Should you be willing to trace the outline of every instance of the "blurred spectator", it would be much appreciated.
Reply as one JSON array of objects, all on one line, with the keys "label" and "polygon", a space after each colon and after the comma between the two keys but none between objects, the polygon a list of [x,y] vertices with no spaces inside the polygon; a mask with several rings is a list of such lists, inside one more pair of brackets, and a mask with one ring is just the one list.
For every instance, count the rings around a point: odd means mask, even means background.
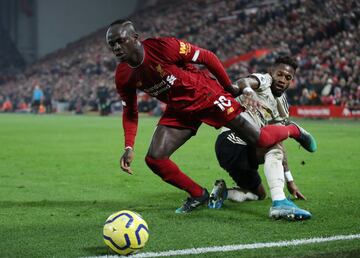
[{"label": "blurred spectator", "polygon": [[42,104],[43,96],[44,96],[43,92],[38,84],[36,84],[33,92],[32,103],[32,112],[36,114],[39,113],[39,109],[41,104]]},{"label": "blurred spectator", "polygon": [[13,105],[9,97],[8,96],[4,102],[3,102],[1,110],[3,112],[12,112],[13,110]]},{"label": "blurred spectator", "polygon": [[100,114],[101,116],[105,116],[109,115],[110,111],[111,111],[110,108],[109,93],[107,88],[103,85],[102,85],[98,87],[97,92],[97,96],[99,103],[99,108]]},{"label": "blurred spectator", "polygon": [[[158,5],[145,9],[130,18],[145,36],[176,36],[213,51],[224,61],[241,56],[241,60],[226,69],[233,80],[255,71],[266,72],[266,68],[273,62],[277,55],[286,53],[297,57],[299,69],[295,83],[287,93],[291,104],[331,104],[338,103],[355,108],[359,107],[360,65],[360,2],[356,0],[336,0],[320,1],[304,0],[282,1],[260,1],[238,0],[228,1],[208,0],[176,1],[162,1]],[[92,34],[68,45],[68,46],[49,55],[28,67],[23,74],[0,79],[0,95],[9,96],[14,104],[21,98],[30,103],[32,91],[31,81],[36,81],[50,88],[53,101],[70,103],[70,109],[80,113],[87,110],[96,111],[119,101],[114,85],[113,71],[116,67],[116,61],[109,52],[104,41],[105,29],[100,29]],[[139,96],[139,106],[141,110],[151,110],[156,106],[151,98],[145,99]],[[98,91],[99,84],[108,91],[108,102],[103,99],[100,101]],[[257,57],[248,55],[259,49],[265,49],[269,52],[266,56]],[[335,87],[340,87],[337,91],[337,99],[335,100]],[[110,108],[105,112],[100,110],[101,115],[110,112]],[[175,20],[174,17],[183,17]]]},{"label": "blurred spectator", "polygon": [[44,90],[44,97],[43,104],[45,108],[47,114],[52,113],[52,88],[48,86]]},{"label": "blurred spectator", "polygon": [[26,113],[30,112],[30,110],[29,106],[25,101],[24,99],[21,99],[18,104],[17,107],[16,112],[22,113]]},{"label": "blurred spectator", "polygon": [[299,102],[300,105],[309,105],[311,102],[311,97],[308,89],[306,88],[305,87],[302,91],[302,92]]}]

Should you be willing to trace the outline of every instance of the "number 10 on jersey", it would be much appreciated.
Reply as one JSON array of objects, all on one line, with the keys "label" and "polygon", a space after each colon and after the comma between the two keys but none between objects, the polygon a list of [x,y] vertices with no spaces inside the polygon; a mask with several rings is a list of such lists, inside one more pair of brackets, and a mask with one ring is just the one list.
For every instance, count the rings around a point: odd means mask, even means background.
[{"label": "number 10 on jersey", "polygon": [[225,96],[221,96],[217,99],[219,100],[214,101],[214,104],[218,106],[222,111],[225,111],[225,107],[230,107],[231,105],[231,100],[226,99],[226,97]]}]

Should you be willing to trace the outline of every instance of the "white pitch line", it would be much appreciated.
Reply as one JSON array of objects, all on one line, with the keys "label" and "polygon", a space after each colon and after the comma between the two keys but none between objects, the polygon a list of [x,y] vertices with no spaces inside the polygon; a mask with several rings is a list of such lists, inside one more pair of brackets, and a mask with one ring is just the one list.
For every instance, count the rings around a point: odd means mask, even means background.
[{"label": "white pitch line", "polygon": [[[185,249],[164,251],[160,252],[149,252],[141,253],[129,256],[126,258],[142,258],[161,257],[199,254],[217,252],[223,252],[236,251],[248,249],[255,249],[275,247],[294,246],[326,242],[344,240],[349,240],[360,239],[360,234],[354,234],[352,235],[340,235],[329,237],[323,237],[304,239],[298,239],[287,241],[272,242],[262,243],[244,244],[232,245],[218,246],[198,248]],[[88,258],[115,258],[120,256],[112,255],[105,255],[103,256],[97,256],[85,257]]]}]

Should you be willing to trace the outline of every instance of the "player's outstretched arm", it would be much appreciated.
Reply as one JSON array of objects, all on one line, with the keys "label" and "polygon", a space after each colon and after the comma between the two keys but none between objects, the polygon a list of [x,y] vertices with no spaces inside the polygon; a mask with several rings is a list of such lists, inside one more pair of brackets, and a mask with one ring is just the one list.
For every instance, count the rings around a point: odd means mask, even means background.
[{"label": "player's outstretched arm", "polygon": [[283,153],[283,164],[285,179],[287,183],[287,188],[290,194],[294,196],[294,198],[299,199],[306,200],[306,197],[301,193],[299,189],[295,183],[289,168],[287,154],[286,150],[283,144],[283,143],[278,144],[281,146]]},{"label": "player's outstretched arm", "polygon": [[245,77],[237,80],[235,84],[237,85],[239,90],[239,94],[242,93],[246,93],[247,90],[246,89],[250,90],[250,89],[254,90],[258,88],[260,85],[259,81],[254,77]]},{"label": "player's outstretched arm", "polygon": [[123,171],[132,175],[132,171],[130,165],[134,158],[134,153],[133,148],[137,132],[138,122],[137,97],[135,88],[122,88],[118,87],[118,91],[122,100],[123,110],[123,117],[122,121],[124,133],[125,152],[123,154],[120,159],[120,167]]},{"label": "player's outstretched arm", "polygon": [[214,53],[210,51],[180,40],[173,38],[166,41],[166,47],[164,51],[167,55],[166,54],[166,58],[173,63],[177,63],[180,61],[184,63],[190,63],[203,64],[216,78],[220,84],[224,89],[230,93],[235,96],[236,93],[231,81],[224,68],[221,62],[218,58]]}]

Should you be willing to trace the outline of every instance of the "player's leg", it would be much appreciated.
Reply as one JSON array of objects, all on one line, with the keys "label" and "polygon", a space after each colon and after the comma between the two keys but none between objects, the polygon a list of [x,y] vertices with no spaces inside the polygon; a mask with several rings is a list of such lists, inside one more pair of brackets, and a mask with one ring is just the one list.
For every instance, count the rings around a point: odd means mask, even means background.
[{"label": "player's leg", "polygon": [[191,211],[198,206],[207,202],[209,196],[208,192],[180,170],[178,166],[168,158],[194,134],[194,130],[183,128],[175,128],[163,125],[159,125],[155,131],[147,154],[145,159],[146,163],[153,172],[159,176],[166,182],[178,188],[188,192],[190,195],[189,202],[184,203],[188,205],[177,210],[179,213]]},{"label": "player's leg", "polygon": [[316,143],[314,138],[306,131],[295,123],[291,123],[285,126],[279,125],[269,125],[258,129],[253,126],[240,114],[232,120],[228,122],[225,126],[231,129],[249,144],[254,146],[266,148],[266,147],[270,147],[288,138],[289,137],[293,138],[301,144],[304,148],[310,152],[314,152],[316,149]]},{"label": "player's leg", "polygon": [[[262,181],[258,171],[259,165],[260,164],[256,155],[256,149],[250,146],[245,146],[246,148],[242,151],[247,158],[247,162],[240,163],[237,168],[235,167],[238,172],[236,176],[232,176],[237,184],[241,191],[236,191],[237,189],[235,188],[232,195],[232,191],[228,190],[230,200],[233,194],[233,200],[239,199],[237,200],[261,200],[266,197],[266,193],[263,184],[260,182]],[[230,174],[234,174],[233,172]]]},{"label": "player's leg", "polygon": [[229,93],[222,92],[218,99],[213,103],[214,105],[206,108],[196,113],[196,115],[200,121],[217,128],[224,126],[235,132],[240,138],[244,140],[250,145],[264,148],[268,148],[290,137],[293,138],[301,144],[304,148],[310,152],[314,152],[316,149],[316,141],[309,133],[295,123],[291,123],[285,126],[281,125],[269,125],[259,129],[255,127],[243,117],[244,109]]},{"label": "player's leg", "polygon": [[283,159],[283,153],[281,148],[277,145],[267,151],[264,156],[264,173],[268,183],[271,197],[272,201],[276,201],[285,199],[284,186],[285,179],[284,178],[284,171],[282,163]]},{"label": "player's leg", "polygon": [[161,177],[165,181],[179,188],[188,192],[191,196],[198,197],[202,195],[202,188],[181,171],[180,170],[175,163],[168,158],[193,135],[193,131],[190,129],[182,129],[174,128],[162,125],[159,125],[155,131],[147,154],[145,160],[147,164],[152,170],[156,174]]},{"label": "player's leg", "polygon": [[238,187],[227,189],[224,180],[216,180],[214,187],[210,194],[209,207],[212,208],[220,208],[224,200],[227,198],[231,200],[241,202],[247,200],[256,200],[265,198],[265,191],[261,183],[261,179],[257,171],[258,166],[257,165],[256,157],[250,158],[250,148],[238,137],[231,131],[226,131],[219,135],[215,144],[215,152],[220,166],[226,171],[227,171]]},{"label": "player's leg", "polygon": [[270,190],[271,197],[272,201],[272,205],[269,212],[269,217],[277,219],[282,218],[293,220],[300,220],[307,219],[311,218],[311,214],[307,211],[299,208],[290,200],[287,199],[284,192],[284,171],[282,163],[283,161],[283,152],[282,148],[278,144],[265,153],[264,158],[264,171]]}]

